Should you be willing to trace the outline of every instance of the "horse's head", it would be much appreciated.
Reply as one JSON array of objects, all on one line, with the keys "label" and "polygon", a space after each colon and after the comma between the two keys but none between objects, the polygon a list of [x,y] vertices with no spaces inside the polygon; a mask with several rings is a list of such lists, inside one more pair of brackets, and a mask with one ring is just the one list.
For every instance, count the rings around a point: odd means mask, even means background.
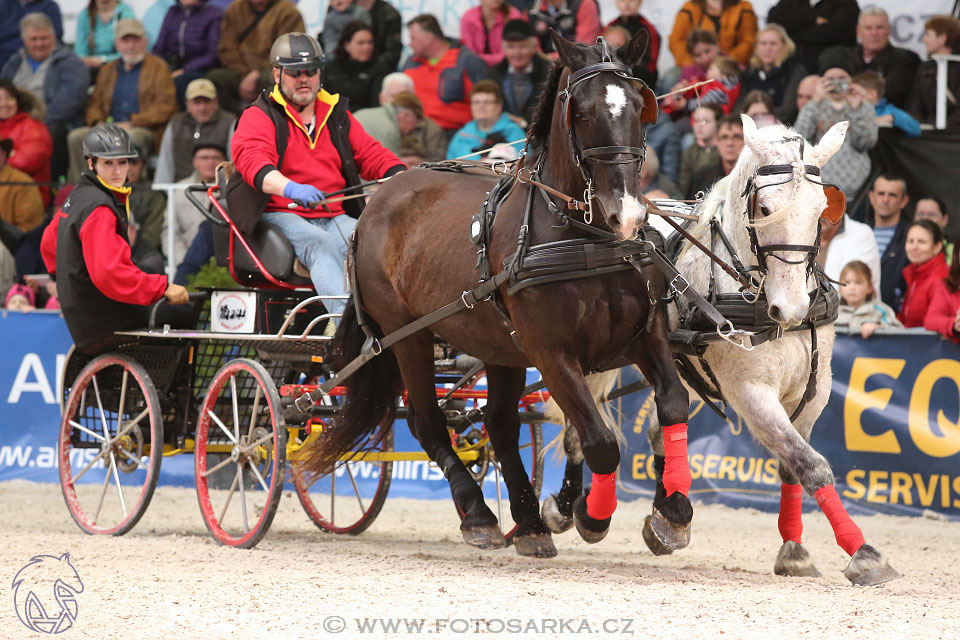
[{"label": "horse's head", "polygon": [[834,187],[822,185],[819,170],[842,145],[848,125],[847,121],[837,123],[824,135],[817,146],[806,144],[802,136],[783,126],[772,126],[758,129],[750,116],[742,115],[744,143],[756,158],[756,165],[741,194],[729,194],[745,196],[748,224],[760,268],[764,274],[764,287],[770,317],[785,329],[798,325],[805,319],[808,308],[808,278],[819,247],[819,227],[821,216],[835,223],[843,213],[845,204],[842,193]]},{"label": "horse's head", "polygon": [[633,77],[630,67],[638,62],[648,45],[648,33],[642,30],[627,43],[613,52],[601,37],[594,46],[573,44],[551,30],[551,35],[561,63],[567,68],[561,79],[557,116],[564,131],[568,157],[577,165],[589,199],[592,195],[598,203],[606,224],[620,239],[634,239],[646,220],[647,208],[641,199],[640,172],[645,146],[643,125],[656,122],[658,109],[654,93],[641,81]]}]

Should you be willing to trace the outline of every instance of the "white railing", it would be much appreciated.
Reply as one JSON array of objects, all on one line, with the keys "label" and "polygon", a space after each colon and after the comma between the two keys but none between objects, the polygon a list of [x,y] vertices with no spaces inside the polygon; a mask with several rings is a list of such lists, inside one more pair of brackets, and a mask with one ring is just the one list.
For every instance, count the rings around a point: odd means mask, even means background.
[{"label": "white railing", "polygon": [[947,107],[947,84],[948,62],[960,63],[960,54],[935,54],[930,57],[937,62],[937,84],[936,107],[936,115],[935,124],[937,129],[946,129]]},{"label": "white railing", "polygon": [[183,191],[190,185],[178,183],[155,183],[150,186],[155,191],[164,191],[167,197],[165,217],[166,225],[166,237],[161,240],[165,250],[164,252],[166,259],[166,271],[168,278],[172,281],[175,275],[178,265],[174,263],[173,259],[175,256],[174,246],[175,242],[175,202],[173,197],[176,192]]}]

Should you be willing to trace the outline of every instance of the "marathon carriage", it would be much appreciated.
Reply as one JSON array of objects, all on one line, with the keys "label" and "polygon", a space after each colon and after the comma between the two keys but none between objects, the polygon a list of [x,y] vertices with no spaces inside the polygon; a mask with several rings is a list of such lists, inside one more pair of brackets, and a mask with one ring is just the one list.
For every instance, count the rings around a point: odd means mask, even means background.
[{"label": "marathon carriage", "polygon": [[[237,231],[224,202],[226,173],[221,167],[216,187],[191,186],[186,194],[213,224],[218,260],[244,288],[236,290],[205,290],[191,295],[194,329],[178,330],[157,326],[116,333],[110,352],[90,358],[71,348],[62,370],[62,416],[58,438],[60,482],[69,511],[79,527],[89,534],[122,535],[135,526],[150,503],[164,457],[193,453],[197,496],[205,524],[218,543],[249,549],[264,536],[274,517],[285,483],[290,480],[307,515],[324,532],[358,535],[373,522],[386,500],[395,462],[429,460],[421,451],[394,451],[391,439],[373,449],[345,456],[334,473],[321,477],[305,476],[294,464],[304,447],[321,435],[344,390],[338,386],[321,402],[304,412],[291,409],[294,400],[333,375],[325,360],[331,338],[323,333],[334,314],[327,313],[321,296],[311,295],[309,280],[295,273],[293,247],[277,229],[261,221],[248,240]],[[493,481],[487,492],[504,522],[501,499],[505,499],[498,461],[483,424],[485,392],[480,362],[436,344],[436,390],[448,420],[451,442],[477,482]],[[547,393],[530,389],[518,406],[524,425],[521,446],[525,464],[538,495],[543,473],[541,420],[535,405],[547,398]],[[504,534],[509,540],[512,524],[505,524]],[[197,197],[206,191],[209,207]]]}]

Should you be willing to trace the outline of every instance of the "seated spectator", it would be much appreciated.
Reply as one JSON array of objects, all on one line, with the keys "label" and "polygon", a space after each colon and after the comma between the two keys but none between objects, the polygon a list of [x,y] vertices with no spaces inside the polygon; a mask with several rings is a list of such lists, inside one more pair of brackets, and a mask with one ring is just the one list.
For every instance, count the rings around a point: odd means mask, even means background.
[{"label": "seated spectator", "polygon": [[[47,128],[43,123],[30,117],[30,113],[34,106],[32,96],[17,89],[9,79],[0,78],[0,139],[10,139],[14,146],[14,150],[7,159],[8,165],[27,173],[34,182],[50,182],[50,162],[53,150],[51,137]],[[50,204],[50,187],[40,186],[44,208]]]},{"label": "seated spectator", "polygon": [[[414,89],[413,79],[401,72],[394,72],[384,77],[378,99],[380,106],[358,110],[353,115],[368,134],[398,156],[402,135],[396,111],[392,103],[394,99],[398,94],[406,92],[412,93]],[[446,151],[446,144],[444,144],[443,155]]]},{"label": "seated spectator", "polygon": [[[936,113],[937,78],[937,64],[935,60],[929,59],[919,65],[908,100],[907,107],[908,112],[923,124],[935,125]],[[943,15],[930,18],[924,25],[925,30],[922,39],[928,55],[960,53],[960,20],[952,16]],[[947,116],[946,127],[950,129],[960,129],[960,72],[960,62],[949,62],[947,69]]]},{"label": "seated spectator", "polygon": [[135,264],[148,273],[163,273],[163,256],[159,253],[163,240],[161,230],[165,221],[167,200],[165,192],[153,190],[147,175],[144,150],[135,144],[136,157],[129,158],[127,184],[131,189],[129,197],[132,224],[135,225],[136,237],[131,239]]},{"label": "seated spectator", "polygon": [[877,177],[868,196],[874,214],[867,222],[873,229],[875,239],[881,258],[881,273],[880,292],[882,300],[895,310],[899,310],[905,288],[903,277],[903,271],[908,262],[905,246],[908,221],[903,212],[909,201],[905,179],[898,176],[886,174]]},{"label": "seated spectator", "polygon": [[757,90],[765,92],[771,99],[773,106],[770,113],[782,122],[791,123],[795,120],[798,110],[796,105],[798,86],[807,74],[807,70],[795,54],[795,45],[780,25],[769,24],[758,32],[756,49],[750,60],[750,65],[744,78],[742,90],[745,94]]},{"label": "seated spectator", "polygon": [[218,65],[217,48],[220,40],[223,11],[208,0],[180,0],[167,11],[152,51],[153,53],[167,62],[176,87],[178,104],[182,110],[185,105],[185,95],[188,85],[194,80],[202,77],[209,71]]},{"label": "seated spectator", "polygon": [[653,149],[648,147],[646,150],[646,156],[641,168],[640,189],[642,193],[647,194],[655,192],[661,192],[666,194],[670,199],[682,199],[683,196],[676,185],[667,177],[661,173],[659,159],[656,153]]},{"label": "seated spectator", "polygon": [[206,74],[216,85],[221,104],[228,112],[239,113],[242,106],[253,101],[261,90],[274,86],[269,55],[272,44],[280,35],[291,32],[303,32],[305,28],[303,19],[295,4],[289,0],[233,0],[226,9],[221,27],[220,41],[217,50],[221,67]]},{"label": "seated spectator", "polygon": [[90,128],[109,121],[126,129],[135,142],[148,153],[159,147],[164,128],[176,109],[175,87],[169,70],[165,62],[155,55],[146,52],[147,40],[143,25],[137,20],[123,19],[117,23],[116,43],[122,57],[103,66],[100,71],[87,108],[86,116],[87,126],[73,130],[68,136],[71,166],[70,171],[71,181],[76,181],[84,167],[82,142]]},{"label": "seated spectator", "polygon": [[361,110],[354,115],[368,133],[396,155],[407,165],[415,166],[423,162],[433,162],[443,160],[446,156],[448,143],[445,132],[434,122],[424,116],[422,104],[415,94],[410,91],[405,91],[395,95],[391,100],[378,108]]},{"label": "seated spectator", "polygon": [[700,107],[691,116],[692,126],[695,142],[684,150],[682,156],[678,188],[682,198],[692,199],[696,193],[691,191],[691,182],[694,174],[707,168],[716,166],[720,161],[717,145],[717,132],[718,124],[723,116],[722,108],[715,104],[708,104]]},{"label": "seated spectator", "polygon": [[708,190],[717,181],[730,173],[735,165],[744,146],[743,129],[742,122],[738,114],[730,114],[722,117],[719,122],[717,132],[717,144],[718,156],[716,162],[696,169],[692,172],[689,187],[686,195],[693,198],[697,192]]},{"label": "seated spectator", "polygon": [[[460,158],[491,147],[499,143],[513,143],[518,153],[525,145],[525,132],[503,112],[503,101],[500,86],[491,80],[482,80],[475,85],[470,93],[470,105],[472,120],[456,133],[450,143],[447,152],[447,159]],[[472,159],[479,160],[482,156],[473,155]]]},{"label": "seated spectator", "polygon": [[590,45],[594,44],[601,31],[599,6],[596,0],[534,0],[528,12],[528,18],[538,38],[542,52],[555,53],[553,43],[549,36],[549,29],[553,28],[561,35],[568,40]]},{"label": "seated spectator", "polygon": [[720,51],[737,61],[741,65],[746,65],[754,51],[757,29],[757,19],[750,2],[743,0],[690,0],[684,3],[676,17],[669,41],[669,46],[677,65],[682,67],[694,63],[686,48],[687,36],[695,29],[705,29],[717,34]]},{"label": "seated spectator", "polygon": [[[665,74],[661,79],[660,93],[676,93],[706,80],[706,76],[710,66],[719,55],[719,50],[716,34],[710,30],[694,29],[687,37],[686,47],[693,63],[681,67],[676,67]],[[676,96],[668,96],[660,103],[661,109],[678,117],[683,115],[683,111],[674,104]]]},{"label": "seated spectator", "polygon": [[659,117],[656,123],[646,125],[645,131],[647,148],[652,149],[656,152],[660,161],[660,172],[675,183],[680,174],[682,149],[681,142],[681,135],[671,119],[667,117]]},{"label": "seated spectator", "polygon": [[860,11],[857,0],[780,0],[768,12],[767,22],[781,25],[797,46],[800,59],[807,70],[817,69],[819,55],[826,49],[832,46],[854,47],[857,43],[856,25]]},{"label": "seated spectator", "polygon": [[935,331],[954,342],[960,342],[960,258],[955,253],[960,247],[960,242],[954,248],[952,253],[947,277],[938,285],[934,286],[929,308],[924,317],[924,327],[928,330]]},{"label": "seated spectator", "polygon": [[12,183],[32,183],[30,176],[8,164],[7,160],[15,148],[12,140],[5,138],[0,138],[0,218],[4,222],[15,226],[26,233],[39,225],[43,219],[43,204],[40,192],[36,185],[28,184],[8,184]]},{"label": "seated spectator", "polygon": [[374,107],[379,104],[378,98],[383,78],[391,71],[383,62],[373,57],[374,49],[374,36],[370,26],[360,21],[353,21],[343,28],[341,39],[337,46],[332,59],[327,62],[323,70],[323,87],[332,94],[337,94],[349,100],[348,107],[351,111]]},{"label": "seated spectator", "polygon": [[885,84],[883,77],[875,71],[866,71],[854,76],[851,80],[852,90],[858,93],[864,102],[873,106],[878,126],[891,126],[901,130],[909,137],[918,137],[922,134],[919,124],[914,118],[904,111],[892,105],[883,97]]},{"label": "seated spectator", "polygon": [[858,260],[853,260],[844,267],[840,277],[841,285],[841,303],[835,325],[838,331],[857,332],[865,339],[869,338],[879,327],[902,328],[902,323],[897,319],[894,311],[881,301],[876,300],[876,290],[872,282],[873,277],[870,267]]},{"label": "seated spectator", "polygon": [[357,5],[369,12],[374,35],[374,57],[390,70],[395,70],[398,66],[403,48],[402,37],[402,20],[398,11],[388,2],[384,0],[355,0]]},{"label": "seated spectator", "polygon": [[924,321],[935,291],[949,275],[949,269],[942,251],[943,247],[942,243],[943,237],[941,228],[928,220],[918,220],[909,225],[906,238],[906,253],[910,263],[903,269],[903,275],[906,285],[902,306],[897,316],[906,328],[924,326]]},{"label": "seated spectator", "polygon": [[739,65],[732,59],[725,56],[718,56],[711,64],[707,72],[706,78],[710,83],[676,96],[676,105],[692,114],[699,106],[707,104],[718,104],[726,115],[730,113],[739,96],[741,88]]},{"label": "seated spectator", "polygon": [[491,78],[500,85],[504,98],[504,110],[516,118],[519,124],[525,128],[529,123],[541,91],[549,73],[551,64],[546,58],[538,54],[536,38],[531,25],[523,20],[511,20],[503,28],[503,45],[504,59],[491,69]]},{"label": "seated spectator", "polygon": [[13,286],[17,284],[17,273],[15,261],[10,249],[4,242],[0,242],[0,293],[10,290]]},{"label": "seated spectator", "polygon": [[3,0],[0,4],[0,51],[0,67],[6,64],[9,58],[13,56],[26,42],[22,37],[22,21],[28,14],[39,13],[47,17],[46,23],[54,30],[54,44],[62,42],[63,31],[60,7],[55,0]]},{"label": "seated spectator", "polygon": [[423,105],[424,113],[438,124],[451,136],[470,121],[471,116],[468,102],[470,91],[475,84],[488,76],[489,71],[485,63],[470,50],[461,46],[454,46],[443,34],[436,18],[428,14],[420,14],[408,23],[412,56],[401,69],[413,79],[416,93]]},{"label": "seated spectator", "polygon": [[10,311],[15,311],[28,312],[36,309],[35,302],[36,300],[34,292],[28,287],[22,284],[13,284],[6,293],[4,307]]},{"label": "seated spectator", "polygon": [[775,124],[779,122],[774,114],[774,104],[769,94],[761,90],[753,90],[745,95],[740,105],[740,110],[745,114],[751,116],[754,120],[758,127],[767,126],[771,124]]},{"label": "seated spectator", "polygon": [[90,0],[87,7],[77,15],[77,28],[74,43],[74,52],[93,73],[91,77],[95,77],[95,73],[102,65],[119,57],[114,40],[116,23],[121,19],[136,19],[137,17],[133,9],[125,3],[117,0]]},{"label": "seated spectator", "polygon": [[834,124],[841,121],[849,121],[850,125],[841,148],[822,168],[822,181],[835,185],[842,190],[851,203],[869,175],[871,164],[869,152],[877,142],[878,130],[874,109],[850,89],[850,60],[842,52],[834,56],[825,54],[821,62],[821,77],[813,98],[799,112],[794,128],[810,142],[816,144],[824,133]]},{"label": "seated spectator", "polygon": [[944,201],[938,197],[930,196],[918,200],[915,206],[914,216],[914,220],[918,220],[925,219],[930,220],[939,226],[944,232],[944,253],[948,264],[951,264],[953,252],[954,243],[950,242],[946,234],[946,228],[949,222],[949,218],[946,205]]},{"label": "seated spectator", "polygon": [[32,13],[23,18],[20,27],[23,34],[24,47],[7,60],[0,71],[0,76],[12,80],[18,89],[30,91],[40,102],[40,106],[45,113],[43,120],[50,132],[53,144],[50,171],[55,180],[68,173],[68,158],[67,137],[68,131],[83,124],[90,77],[87,68],[70,47],[57,44],[54,27],[47,15]]},{"label": "seated spectator", "polygon": [[343,31],[348,24],[358,21],[370,25],[370,17],[367,11],[350,0],[330,0],[324,20],[323,29],[318,38],[324,50],[328,52],[336,49],[341,39]]},{"label": "seated spectator", "polygon": [[796,109],[797,113],[808,103],[812,100],[820,81],[819,75],[809,75],[802,80],[798,86],[797,91]]},{"label": "seated spectator", "polygon": [[839,283],[845,266],[851,261],[858,261],[866,265],[870,272],[870,281],[873,291],[880,292],[881,280],[881,260],[873,230],[867,225],[853,219],[845,213],[843,218],[835,225],[821,219],[820,226],[821,230],[820,249],[816,259],[839,293],[844,293]]},{"label": "seated spectator", "polygon": [[154,183],[171,183],[179,181],[193,172],[193,150],[198,140],[214,142],[227,149],[236,117],[219,106],[218,96],[214,84],[208,79],[201,78],[193,81],[188,85],[186,92],[186,111],[174,115],[164,131],[157,160]]},{"label": "seated spectator", "polygon": [[621,27],[626,30],[626,37],[617,43],[611,42],[611,46],[618,48],[627,42],[641,30],[646,29],[649,35],[649,43],[639,62],[633,66],[634,75],[642,80],[651,88],[656,88],[658,77],[658,63],[661,44],[661,35],[654,25],[639,13],[644,0],[617,0],[617,8],[620,12],[619,16],[609,23],[604,31],[605,36],[612,27]]},{"label": "seated spectator", "polygon": [[480,0],[480,4],[467,10],[461,17],[460,28],[460,35],[463,45],[469,48],[475,53],[489,66],[494,66],[501,62],[505,56],[502,48],[504,27],[508,21],[522,19],[522,13],[505,0]]},{"label": "seated spectator", "polygon": [[908,49],[894,47],[890,42],[891,29],[887,13],[881,7],[871,6],[864,9],[860,14],[857,27],[857,34],[860,44],[853,51],[854,60],[852,73],[859,73],[863,71],[878,71],[886,82],[885,98],[894,105],[901,108],[906,107],[907,100],[920,60],[916,53]]},{"label": "seated spectator", "polygon": [[[206,217],[187,199],[185,191],[176,191],[174,195],[174,213],[175,219],[173,256],[167,256],[172,264],[180,265]],[[193,162],[194,172],[178,182],[182,184],[213,184],[216,180],[216,167],[226,159],[226,149],[218,143],[200,140],[194,147]],[[164,218],[161,237],[165,239],[167,235],[167,226]]]}]

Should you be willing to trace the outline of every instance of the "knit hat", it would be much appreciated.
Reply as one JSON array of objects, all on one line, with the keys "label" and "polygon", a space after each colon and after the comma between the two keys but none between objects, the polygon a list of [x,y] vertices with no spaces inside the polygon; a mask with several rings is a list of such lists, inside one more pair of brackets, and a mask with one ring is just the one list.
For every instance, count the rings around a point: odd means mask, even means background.
[{"label": "knit hat", "polygon": [[818,75],[822,75],[829,69],[834,68],[838,68],[846,71],[848,75],[853,75],[854,71],[854,67],[853,58],[849,50],[843,47],[831,47],[822,52],[818,58]]},{"label": "knit hat", "polygon": [[526,39],[535,36],[533,28],[527,20],[515,19],[507,22],[504,26],[501,38],[505,41],[517,41]]},{"label": "knit hat", "polygon": [[22,284],[14,284],[8,291],[5,298],[4,307],[7,307],[12,298],[17,295],[23,295],[32,307],[35,303],[35,294],[30,288]]}]

